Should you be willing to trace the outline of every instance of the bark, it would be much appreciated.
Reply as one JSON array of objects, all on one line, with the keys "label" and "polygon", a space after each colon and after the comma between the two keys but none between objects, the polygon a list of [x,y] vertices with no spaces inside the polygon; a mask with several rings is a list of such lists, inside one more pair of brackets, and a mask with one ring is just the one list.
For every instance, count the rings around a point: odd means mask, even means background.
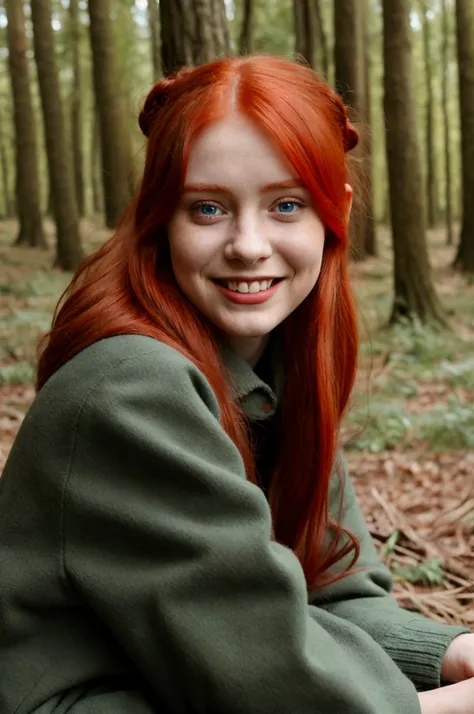
[{"label": "bark", "polygon": [[216,56],[224,56],[230,54],[230,36],[228,30],[228,26],[226,14],[225,0],[210,0],[210,6],[211,26],[214,43],[213,53],[210,59],[212,59]]},{"label": "bark", "polygon": [[74,270],[83,258],[79,229],[79,223],[72,168],[72,152],[67,138],[55,51],[53,31],[51,21],[52,15],[51,0],[31,0],[31,10],[33,25],[34,51],[43,113],[48,166],[53,198],[56,229],[56,254],[55,265],[64,270]]},{"label": "bark", "polygon": [[434,289],[428,257],[425,233],[425,220],[423,208],[423,184],[417,132],[413,65],[411,43],[411,30],[409,22],[410,5],[409,0],[383,0],[384,110],[385,114],[387,159],[394,259],[394,302],[390,320],[392,324],[402,319],[439,322],[445,324],[446,318]]},{"label": "bark", "polygon": [[458,62],[461,135],[462,189],[462,225],[459,245],[455,261],[455,265],[462,271],[473,277],[474,273],[474,129],[474,4],[472,0],[456,0],[456,29]]},{"label": "bark", "polygon": [[324,75],[326,79],[329,79],[329,59],[328,42],[326,32],[324,26],[323,16],[321,10],[320,0],[314,0],[314,23],[317,40],[317,52],[318,58],[317,67]]},{"label": "bark", "polygon": [[445,175],[445,217],[447,236],[447,245],[453,245],[452,194],[451,167],[451,137],[448,104],[448,76],[449,54],[449,27],[446,0],[442,0],[442,27],[443,41],[442,54],[443,58],[442,67],[442,98],[444,145]]},{"label": "bark", "polygon": [[159,9],[158,8],[157,0],[148,0],[148,21],[150,34],[151,52],[153,78],[155,82],[160,78],[161,74],[160,47]]},{"label": "bark", "polygon": [[14,202],[10,193],[10,181],[9,164],[7,156],[7,150],[5,140],[5,136],[3,130],[2,118],[0,115],[0,167],[2,179],[3,196],[5,212],[4,213],[4,218],[10,218],[15,214]]},{"label": "bark", "polygon": [[363,87],[362,56],[360,44],[360,36],[358,24],[358,0],[334,0],[334,48],[335,78],[336,88],[346,104],[354,108],[360,106],[363,93]]},{"label": "bark", "polygon": [[254,0],[244,0],[243,5],[243,13],[240,37],[239,40],[239,50],[241,54],[250,54],[252,51],[252,33],[254,9]]},{"label": "bark", "polygon": [[69,11],[69,16],[71,33],[73,78],[71,102],[71,121],[75,187],[78,210],[80,216],[84,216],[85,212],[84,169],[83,147],[84,143],[83,128],[82,81],[81,54],[81,27],[79,17],[79,5],[78,0],[70,0]]},{"label": "bark", "polygon": [[198,65],[208,62],[213,59],[230,53],[230,36],[224,0],[160,0],[161,52],[162,65],[165,76],[176,72],[180,67]]},{"label": "bark", "polygon": [[314,14],[311,0],[293,0],[294,35],[295,37],[295,53],[304,58],[311,67],[314,67],[314,56],[315,52],[314,41],[315,29]]},{"label": "bark", "polygon": [[433,74],[431,44],[431,32],[430,21],[427,15],[427,7],[426,0],[420,0],[421,12],[423,19],[424,66],[425,70],[426,100],[425,114],[426,128],[426,165],[427,169],[426,178],[426,204],[428,224],[431,228],[435,226],[437,222],[438,205],[436,171],[434,139],[434,108],[433,85]]},{"label": "bark", "polygon": [[[335,79],[336,87],[344,102],[349,108],[350,119],[354,122],[363,121],[366,111],[364,54],[363,49],[363,17],[361,5],[359,0],[334,0],[334,31],[335,43],[334,47]],[[366,228],[367,208],[364,198],[364,190],[366,186],[366,176],[367,166],[365,154],[366,130],[362,127],[361,134],[361,141],[353,154],[360,168],[360,191],[355,191],[350,223],[350,237],[352,249],[352,257],[358,261],[366,257],[366,240],[365,236]]]},{"label": "bark", "polygon": [[192,11],[191,0],[181,0],[177,2],[173,0],[160,0],[159,8],[160,12],[161,47],[161,57],[163,72],[165,76],[173,73],[183,66],[192,66],[194,62],[194,43],[195,39],[194,16]]},{"label": "bark", "polygon": [[92,55],[94,92],[99,118],[102,159],[102,172],[105,208],[105,225],[110,228],[115,227],[131,195],[130,185],[133,169],[130,163],[130,155],[123,103],[117,87],[118,67],[111,15],[111,0],[89,0],[90,36]]},{"label": "bark", "polygon": [[9,55],[9,64],[14,112],[16,175],[16,206],[19,222],[19,230],[15,243],[20,245],[47,247],[42,224],[37,146],[34,128],[35,124],[30,84],[28,57],[28,44],[25,29],[25,21],[22,3],[15,0],[7,0],[6,5],[8,24],[7,28]]},{"label": "bark", "polygon": [[363,0],[363,29],[364,51],[364,122],[366,129],[363,136],[363,141],[364,163],[363,170],[365,187],[364,194],[366,204],[365,219],[365,231],[364,235],[365,251],[368,256],[377,256],[375,212],[373,190],[373,149],[371,127],[371,77],[370,34],[368,30],[368,14],[367,0]]},{"label": "bark", "polygon": [[97,108],[95,106],[94,113],[94,118],[93,129],[91,139],[92,146],[91,153],[91,178],[93,198],[93,210],[95,215],[104,214],[103,188],[101,159],[100,138],[100,125]]}]

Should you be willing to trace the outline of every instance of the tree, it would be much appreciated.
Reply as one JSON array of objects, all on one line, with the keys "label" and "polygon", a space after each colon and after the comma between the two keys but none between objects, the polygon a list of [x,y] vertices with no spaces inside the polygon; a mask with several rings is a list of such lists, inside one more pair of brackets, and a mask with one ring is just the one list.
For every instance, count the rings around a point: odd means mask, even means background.
[{"label": "tree", "polygon": [[152,67],[153,79],[156,82],[159,78],[161,74],[160,48],[159,27],[159,12],[157,0],[148,0],[147,9],[148,7],[148,22],[150,34]]},{"label": "tree", "polygon": [[442,64],[442,99],[443,121],[444,145],[445,173],[445,218],[447,234],[447,241],[448,245],[452,245],[453,241],[452,200],[451,162],[451,146],[450,123],[448,105],[448,77],[449,55],[449,26],[446,0],[442,0],[442,55],[443,59]]},{"label": "tree", "polygon": [[375,211],[373,191],[373,148],[371,126],[372,99],[371,80],[371,40],[368,22],[368,9],[367,0],[363,0],[362,11],[364,58],[364,107],[363,114],[365,127],[362,138],[363,144],[363,166],[364,194],[366,202],[364,246],[365,252],[370,256],[377,256]]},{"label": "tree", "polygon": [[315,49],[314,44],[315,28],[313,7],[310,0],[293,0],[293,13],[295,46],[295,53],[303,57],[312,68],[314,65],[314,55]]},{"label": "tree", "polygon": [[81,54],[81,24],[79,18],[79,0],[70,0],[69,9],[70,36],[72,53],[73,82],[72,86],[71,109],[72,147],[73,151],[75,188],[79,215],[83,216],[85,212],[83,143],[84,145],[83,130],[82,81]]},{"label": "tree", "polygon": [[74,270],[83,258],[83,253],[80,240],[79,223],[72,168],[72,154],[66,135],[64,116],[55,51],[52,21],[51,0],[31,0],[31,12],[33,24],[34,50],[43,115],[48,166],[54,206],[54,215],[56,226],[56,254],[55,265],[65,270]]},{"label": "tree", "polygon": [[14,112],[16,163],[16,203],[19,222],[19,230],[15,244],[46,247],[46,243],[42,225],[38,163],[33,104],[31,95],[29,70],[27,54],[28,50],[23,5],[15,0],[7,0],[6,7],[8,24],[7,28],[9,56],[9,64]]},{"label": "tree", "polygon": [[409,0],[383,0],[384,107],[386,131],[386,144],[392,236],[394,256],[394,300],[390,322],[394,323],[402,319],[445,322],[445,316],[434,289],[428,257],[425,233],[425,220],[423,208],[423,184],[417,132],[411,44],[411,30],[409,21],[410,5]]},{"label": "tree", "polygon": [[425,115],[426,127],[425,137],[426,139],[426,164],[427,168],[426,177],[426,203],[428,223],[429,227],[434,227],[437,222],[437,213],[438,205],[436,171],[434,140],[434,109],[433,86],[433,63],[431,45],[431,22],[429,16],[429,8],[427,0],[420,0],[422,20],[426,95]]},{"label": "tree", "polygon": [[329,59],[328,44],[321,7],[320,0],[314,0],[314,18],[317,40],[316,54],[318,58],[317,65],[318,70],[322,72],[327,80],[329,77]]},{"label": "tree", "polygon": [[254,0],[244,0],[243,5],[243,13],[240,37],[239,38],[239,49],[241,54],[250,54],[252,51],[252,34],[253,24],[254,4]]},{"label": "tree", "polygon": [[98,215],[104,213],[103,181],[101,175],[101,163],[100,156],[101,152],[100,145],[100,125],[97,108],[95,103],[94,108],[94,118],[91,136],[91,174],[90,179],[92,188],[93,206],[94,214]]},{"label": "tree", "polygon": [[362,190],[361,195],[356,191],[352,212],[350,229],[353,257],[358,260],[363,259],[367,253],[367,243],[372,244],[374,236],[367,232],[373,230],[373,223],[369,226],[369,215],[372,222],[373,212],[370,175],[371,171],[371,161],[370,156],[371,146],[367,128],[369,121],[369,106],[365,83],[367,72],[365,54],[363,48],[365,36],[365,16],[364,7],[359,0],[334,0],[334,29],[335,43],[334,47],[335,79],[336,88],[350,110],[351,119],[355,122],[361,121],[363,125],[361,131],[361,141],[355,152],[360,168],[360,183]]},{"label": "tree", "polygon": [[202,64],[220,56],[230,54],[230,37],[224,0],[183,0],[178,3],[174,0],[160,0],[161,45],[162,65],[164,74],[169,75],[183,66],[190,66]]},{"label": "tree", "polygon": [[14,202],[10,194],[9,162],[7,156],[7,151],[4,131],[5,127],[5,123],[3,119],[3,112],[0,112],[0,168],[2,180],[3,196],[4,207],[3,218],[9,218],[15,215],[15,211]]},{"label": "tree", "polygon": [[474,132],[474,5],[472,0],[456,0],[456,30],[459,80],[459,98],[461,129],[462,190],[462,225],[459,245],[455,261],[456,266],[463,272],[474,276]]},{"label": "tree", "polygon": [[117,61],[110,0],[88,0],[90,23],[90,36],[92,55],[94,92],[99,120],[106,224],[109,228],[115,227],[131,195],[130,176],[133,170],[130,163],[129,142],[125,122],[124,108],[117,88],[118,76]]}]

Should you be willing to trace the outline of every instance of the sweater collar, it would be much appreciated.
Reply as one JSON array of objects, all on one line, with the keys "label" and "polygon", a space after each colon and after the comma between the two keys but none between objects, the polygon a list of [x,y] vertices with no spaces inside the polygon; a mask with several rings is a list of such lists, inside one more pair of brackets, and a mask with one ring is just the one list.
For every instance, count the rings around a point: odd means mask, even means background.
[{"label": "sweater collar", "polygon": [[[245,359],[241,357],[226,342],[222,347],[222,357],[228,373],[235,397],[240,402],[244,412],[251,421],[261,421],[273,416],[276,410],[283,386],[283,376],[281,352],[281,345],[277,338],[273,337],[268,346],[258,365],[253,369]],[[258,374],[263,363],[267,364],[269,369],[264,372],[269,375],[268,383],[261,378]]]}]

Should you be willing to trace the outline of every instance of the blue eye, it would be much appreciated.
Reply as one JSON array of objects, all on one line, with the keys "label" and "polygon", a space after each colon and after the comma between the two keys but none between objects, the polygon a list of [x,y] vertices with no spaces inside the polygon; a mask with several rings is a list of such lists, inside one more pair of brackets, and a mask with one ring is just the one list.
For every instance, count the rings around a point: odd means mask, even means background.
[{"label": "blue eye", "polygon": [[198,210],[202,215],[212,217],[216,215],[217,215],[217,210],[218,210],[216,206],[208,204],[200,204],[202,205],[198,206]]},{"label": "blue eye", "polygon": [[212,219],[210,218],[218,217],[222,215],[222,209],[218,206],[214,204],[210,203],[196,203],[189,209],[192,214],[199,218]]},{"label": "blue eye", "polygon": [[295,201],[282,201],[277,204],[277,212],[283,214],[290,214],[295,213],[297,208],[302,208],[303,204],[299,202]]}]

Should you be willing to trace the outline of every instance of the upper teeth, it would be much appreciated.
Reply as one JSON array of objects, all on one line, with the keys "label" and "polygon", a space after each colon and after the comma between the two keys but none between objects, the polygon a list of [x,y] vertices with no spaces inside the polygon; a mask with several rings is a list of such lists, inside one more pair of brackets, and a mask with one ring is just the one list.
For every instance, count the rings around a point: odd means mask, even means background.
[{"label": "upper teeth", "polygon": [[242,293],[256,293],[260,291],[268,289],[273,283],[273,279],[268,280],[264,280],[259,282],[255,281],[250,283],[246,282],[242,282],[226,281],[226,285],[228,289]]}]

